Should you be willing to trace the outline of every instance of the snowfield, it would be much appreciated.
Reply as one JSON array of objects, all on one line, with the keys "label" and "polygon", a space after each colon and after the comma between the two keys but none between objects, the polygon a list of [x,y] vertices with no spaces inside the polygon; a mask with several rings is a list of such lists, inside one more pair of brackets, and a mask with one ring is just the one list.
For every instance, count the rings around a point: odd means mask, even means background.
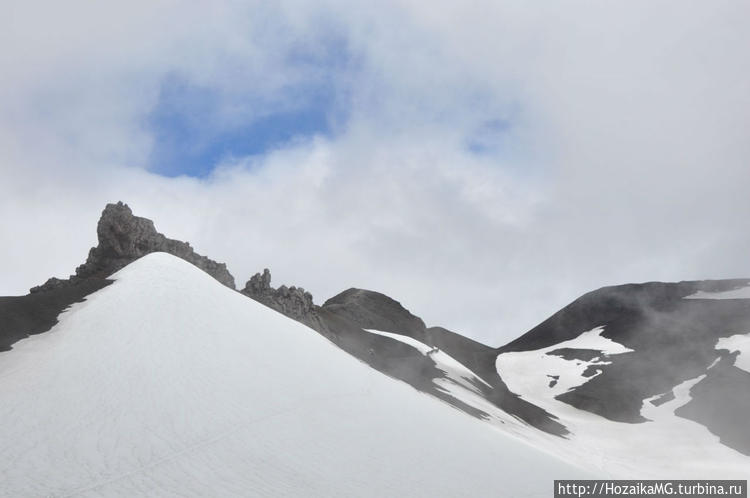
[{"label": "snowfield", "polygon": [[[675,410],[690,401],[690,388],[703,379],[704,375],[685,381],[673,389],[674,399],[657,407],[651,402],[662,395],[645,400],[640,413],[650,421],[643,423],[630,423],[616,422],[557,400],[555,396],[588,382],[592,377],[582,377],[583,373],[589,365],[607,365],[606,358],[594,358],[590,363],[579,359],[569,360],[546,354],[559,348],[592,349],[608,355],[624,354],[632,350],[600,335],[604,327],[597,327],[571,340],[538,350],[502,353],[495,362],[499,373],[510,389],[524,398],[554,414],[572,433],[564,444],[553,438],[533,439],[535,435],[529,435],[535,445],[567,458],[571,461],[614,478],[629,479],[663,479],[667,478],[700,479],[747,479],[750,475],[750,459],[736,451],[719,443],[719,438],[702,425],[674,414]],[[557,383],[550,388],[550,376],[559,376]]]},{"label": "snowfield", "polygon": [[[509,384],[511,391],[533,397],[553,397],[579,386],[595,377],[601,370],[589,378],[582,375],[591,366],[611,364],[605,359],[605,355],[619,354],[632,351],[624,346],[600,335],[604,328],[598,327],[583,333],[575,339],[558,343],[552,346],[530,352],[517,352],[501,354],[496,363],[501,377],[508,383],[510,378],[516,389]],[[547,353],[564,348],[594,350],[602,355],[589,361],[579,360],[569,360]]]},{"label": "snowfield", "polygon": [[52,331],[16,343],[13,350],[0,355],[0,497],[361,496],[552,496],[553,479],[574,479],[598,477],[528,445],[377,372],[344,353],[311,330],[227,288],[187,262],[163,253],[151,253],[113,275],[116,281],[65,312]]},{"label": "snowfield", "polygon": [[735,366],[750,373],[750,333],[747,334],[738,334],[724,338],[720,338],[717,342],[716,349],[725,349],[731,352],[738,352],[738,355],[735,361]]}]

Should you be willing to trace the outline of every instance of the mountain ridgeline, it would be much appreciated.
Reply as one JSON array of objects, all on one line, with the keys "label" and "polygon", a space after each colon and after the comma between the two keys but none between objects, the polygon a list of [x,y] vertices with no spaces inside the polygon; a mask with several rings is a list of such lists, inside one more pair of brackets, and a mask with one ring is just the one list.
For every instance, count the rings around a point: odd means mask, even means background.
[{"label": "mountain ridgeline", "polygon": [[130,208],[122,202],[106,205],[97,224],[98,245],[91,248],[85,262],[76,268],[75,273],[66,279],[51,278],[41,285],[32,287],[27,296],[0,297],[0,351],[9,350],[13,343],[30,335],[46,332],[57,323],[57,316],[73,303],[82,301],[87,295],[112,283],[107,278],[117,271],[143,256],[155,252],[164,252],[180,257],[201,269],[223,284],[234,289],[234,279],[223,263],[219,263],[196,253],[188,243],[168,238],[156,231],[153,220],[134,216]]},{"label": "mountain ridgeline", "polygon": [[[517,423],[556,437],[570,438],[575,413],[584,412],[606,423],[634,425],[654,423],[654,410],[662,409],[659,416],[691,421],[734,452],[750,456],[750,434],[744,422],[750,418],[750,372],[739,365],[745,349],[721,345],[743,343],[750,329],[750,279],[734,280],[631,284],[603,288],[584,295],[515,340],[497,349],[441,327],[429,327],[392,297],[370,290],[350,288],[317,306],[311,294],[298,286],[271,287],[271,272],[267,269],[249,279],[238,292],[310,328],[349,354],[377,370],[441,400],[474,417],[508,426]],[[165,252],[189,262],[233,290],[236,282],[224,265],[196,253],[188,243],[170,239],[155,230],[152,220],[135,216],[127,205],[120,202],[106,206],[97,226],[98,245],[91,249],[86,260],[67,280],[51,278],[25,296],[0,298],[0,350],[7,350],[19,339],[51,329],[64,309],[111,283],[110,275],[152,252]],[[517,362],[524,361],[530,374],[519,380]]]},{"label": "mountain ridgeline", "polygon": [[231,288],[235,287],[234,277],[228,272],[225,263],[218,263],[204,256],[195,253],[189,243],[171,239],[156,231],[153,221],[146,218],[134,216],[131,209],[125,203],[119,202],[115,204],[108,204],[103,211],[97,226],[98,245],[91,248],[85,262],[75,269],[75,273],[66,280],[52,278],[40,286],[30,289],[31,293],[75,284],[82,280],[94,278],[105,278],[144,255],[155,252],[165,252],[181,258],[200,268],[223,284]]}]

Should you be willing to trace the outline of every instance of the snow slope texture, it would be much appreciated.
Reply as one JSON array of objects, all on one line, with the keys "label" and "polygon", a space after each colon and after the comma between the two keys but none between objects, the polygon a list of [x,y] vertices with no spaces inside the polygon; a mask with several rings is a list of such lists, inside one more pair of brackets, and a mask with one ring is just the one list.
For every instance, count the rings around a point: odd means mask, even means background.
[{"label": "snow slope texture", "polygon": [[63,313],[53,331],[18,342],[12,351],[0,355],[0,497],[275,496],[550,496],[553,480],[594,477],[534,449],[363,365],[303,326],[227,288],[187,262],[163,253],[151,253],[114,274],[115,282]]}]

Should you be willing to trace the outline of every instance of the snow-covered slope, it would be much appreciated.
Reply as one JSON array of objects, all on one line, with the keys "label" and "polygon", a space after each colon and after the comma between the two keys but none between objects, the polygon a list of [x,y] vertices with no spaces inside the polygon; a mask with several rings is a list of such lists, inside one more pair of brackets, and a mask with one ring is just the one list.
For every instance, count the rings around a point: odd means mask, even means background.
[{"label": "snow-covered slope", "polygon": [[[431,395],[477,418],[498,421],[506,430],[527,432],[529,426],[551,435],[564,436],[569,432],[554,416],[510,391],[498,374],[495,366],[496,350],[488,346],[441,327],[426,327],[424,321],[411,313],[397,301],[381,293],[364,289],[351,288],[327,300],[322,307],[317,307],[302,322],[319,332],[345,351],[387,375],[405,382],[424,393]],[[434,348],[438,348],[435,353],[427,354]]]},{"label": "snow-covered slope", "polygon": [[0,357],[0,497],[187,496],[550,496],[554,478],[583,478],[591,476],[377,372],[344,353],[311,330],[231,290],[181,259],[153,252],[114,274],[115,282],[71,307],[49,333],[22,340]]},{"label": "snow-covered slope", "polygon": [[[432,359],[445,376],[432,379],[438,388],[482,412],[484,420],[519,439],[611,478],[662,478],[666,476],[689,478],[750,478],[750,458],[726,446],[702,424],[676,415],[675,411],[691,402],[690,390],[707,376],[699,375],[676,386],[671,391],[644,399],[640,412],[647,422],[636,424],[613,421],[563,402],[555,397],[575,389],[597,377],[619,355],[634,352],[629,348],[602,335],[605,327],[596,327],[572,339],[536,350],[502,353],[497,358],[497,371],[512,392],[555,415],[570,432],[565,438],[550,436],[513,417],[488,401],[479,388],[484,382],[475,373],[443,351],[425,344],[409,336],[369,329],[371,333],[391,337],[410,345]],[[744,348],[746,336],[735,336],[718,342],[717,348],[736,349]],[[709,370],[719,363],[717,358]]]},{"label": "snow-covered slope", "polygon": [[[500,355],[497,360],[498,371],[513,392],[521,393],[528,399],[546,398],[553,397],[580,386],[601,373],[601,367],[611,363],[607,360],[609,355],[626,353],[631,350],[611,340],[601,336],[602,328],[598,327],[582,334],[577,338],[538,350],[521,352],[511,352]],[[575,358],[567,357],[569,351],[577,350],[589,352],[586,358]]]},{"label": "snow-covered slope", "polygon": [[[672,390],[644,400],[640,413],[647,421],[637,424],[614,421],[570,405],[560,400],[559,396],[589,382],[610,365],[615,356],[631,352],[629,348],[601,336],[603,327],[582,333],[578,338],[537,350],[502,353],[497,358],[498,371],[513,392],[556,415],[571,432],[564,444],[548,439],[539,441],[537,445],[549,448],[580,464],[618,478],[717,478],[750,478],[750,458],[720,443],[719,439],[700,423],[676,416],[675,411],[691,400],[690,389],[707,376],[701,375],[675,386]],[[595,356],[588,361],[582,358],[560,356],[564,350],[595,352]],[[589,369],[595,373],[590,375],[585,372]]]},{"label": "snow-covered slope", "polygon": [[438,379],[447,388],[451,384],[463,386],[468,389],[475,389],[476,384],[483,384],[490,388],[491,386],[468,368],[445,352],[436,347],[431,347],[409,336],[371,329],[365,329],[369,332],[396,339],[412,346],[426,356],[431,356],[433,360],[437,365],[446,375],[445,379]]},{"label": "snow-covered slope", "polygon": [[497,350],[496,367],[511,391],[556,416],[571,433],[565,445],[551,443],[562,454],[619,477],[750,478],[750,432],[746,426],[750,411],[750,373],[746,369],[747,335],[750,330],[750,303],[747,279],[666,283],[655,282],[606,287],[582,296],[519,338]]},{"label": "snow-covered slope", "polygon": [[[423,370],[421,385],[397,369],[383,370],[528,443],[611,478],[677,477],[750,478],[750,458],[745,420],[750,412],[750,378],[744,369],[748,335],[734,333],[750,329],[750,303],[735,294],[729,299],[684,298],[704,292],[714,296],[746,287],[746,281],[712,281],[674,284],[637,284],[603,289],[582,297],[509,346],[493,349],[441,328],[428,328],[397,301],[372,291],[350,289],[333,299],[338,315],[345,315],[363,329],[358,332],[350,327],[342,327],[342,335],[360,337],[361,343],[373,340],[370,336],[392,339],[414,352],[373,348],[359,358],[390,358],[416,366],[427,363],[433,368]],[[531,409],[545,415],[565,431],[545,430],[544,419],[528,417]]]}]

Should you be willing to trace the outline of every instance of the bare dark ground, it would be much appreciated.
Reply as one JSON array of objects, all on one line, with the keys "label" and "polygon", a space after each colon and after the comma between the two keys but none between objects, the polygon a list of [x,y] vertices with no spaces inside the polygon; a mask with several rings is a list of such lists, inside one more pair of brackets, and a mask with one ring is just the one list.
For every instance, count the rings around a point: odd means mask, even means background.
[{"label": "bare dark ground", "polygon": [[23,296],[0,297],[0,351],[9,351],[14,343],[31,335],[42,333],[48,331],[57,323],[59,315],[73,303],[84,301],[88,295],[110,284],[112,280],[94,278],[83,280],[76,284],[62,288],[39,292]]}]

